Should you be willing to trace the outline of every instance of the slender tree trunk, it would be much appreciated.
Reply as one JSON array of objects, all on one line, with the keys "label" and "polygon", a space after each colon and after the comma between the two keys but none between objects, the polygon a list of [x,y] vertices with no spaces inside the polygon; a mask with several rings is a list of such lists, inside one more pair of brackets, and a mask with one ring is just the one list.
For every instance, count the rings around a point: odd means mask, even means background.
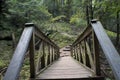
[{"label": "slender tree trunk", "polygon": [[88,5],[86,5],[86,14],[87,26],[89,25],[89,16]]},{"label": "slender tree trunk", "polygon": [[54,11],[53,9],[52,11],[54,12],[52,12],[54,17],[55,17],[56,11],[56,5],[55,0],[53,0]]},{"label": "slender tree trunk", "polygon": [[92,0],[90,0],[90,12],[91,16],[90,17],[92,21],[93,18],[93,11],[92,4]]},{"label": "slender tree trunk", "polygon": [[71,14],[71,6],[72,0],[67,0],[66,5],[67,5],[66,9],[67,8],[66,12],[67,10],[66,14],[67,18],[67,22],[69,22]]},{"label": "slender tree trunk", "polygon": [[119,26],[119,12],[118,10],[116,18],[117,26],[117,32],[116,41],[116,45],[118,45],[120,39],[119,38],[119,32],[120,34],[119,29],[120,29]]}]

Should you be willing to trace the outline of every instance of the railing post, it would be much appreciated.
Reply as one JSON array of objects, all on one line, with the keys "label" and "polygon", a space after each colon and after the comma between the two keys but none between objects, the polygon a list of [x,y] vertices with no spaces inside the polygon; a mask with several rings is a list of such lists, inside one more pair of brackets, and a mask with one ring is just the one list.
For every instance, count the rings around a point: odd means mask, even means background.
[{"label": "railing post", "polygon": [[93,33],[93,47],[94,59],[95,69],[94,67],[95,73],[98,77],[99,76],[101,75],[100,70],[100,65],[99,54],[100,50],[99,52],[99,46],[97,38],[94,32]]},{"label": "railing post", "polygon": [[77,56],[77,61],[79,61],[79,50],[78,45],[77,43],[76,48],[77,52],[76,50]]},{"label": "railing post", "polygon": [[71,55],[73,58],[73,49],[72,45],[70,49],[71,51]]},{"label": "railing post", "polygon": [[53,45],[53,62],[55,59],[55,49]]},{"label": "railing post", "polygon": [[50,63],[50,46],[51,45],[47,44],[48,48],[48,53],[47,64],[48,66]]},{"label": "railing post", "polygon": [[30,53],[29,51],[30,59],[30,77],[31,79],[35,79],[35,66],[34,59],[35,47],[35,43],[34,39],[35,41],[34,36],[34,31],[30,42]]},{"label": "railing post", "polygon": [[44,52],[45,48],[44,50],[45,45],[44,47],[44,42],[42,43],[42,47],[43,53],[41,59],[41,68],[42,70],[45,66],[45,55],[44,57],[45,54],[45,50]]},{"label": "railing post", "polygon": [[[30,79],[35,79],[35,64],[34,60],[35,46],[35,39],[34,32],[33,30],[32,36],[30,41],[29,50],[29,54],[30,60],[29,58],[30,62]],[[32,23],[27,23],[26,22],[25,27],[30,27],[30,26],[34,27],[34,24]]]},{"label": "railing post", "polygon": [[52,46],[50,44],[50,65],[52,62]]},{"label": "railing post", "polygon": [[54,50],[52,45],[51,50],[52,48],[52,53],[51,57],[52,61],[51,59],[52,63],[54,60],[54,56],[53,58],[54,54]]},{"label": "railing post", "polygon": [[79,42],[79,61],[82,62],[82,58],[81,51],[81,46]]},{"label": "railing post", "polygon": [[76,47],[76,44],[74,50],[75,48],[75,59],[77,59]]},{"label": "railing post", "polygon": [[55,48],[54,47],[54,51],[55,55],[54,53],[55,59],[54,60],[58,59],[57,58],[57,52]]},{"label": "railing post", "polygon": [[78,60],[80,63],[80,46],[78,42]]},{"label": "railing post", "polygon": [[86,43],[86,39],[84,40],[85,52],[85,59],[86,63],[85,61],[86,65],[86,66],[90,67],[90,62],[89,57],[87,52]]},{"label": "railing post", "polygon": [[59,48],[57,48],[57,60],[60,56],[59,51]]},{"label": "railing post", "polygon": [[75,46],[73,46],[73,57],[75,60]]}]

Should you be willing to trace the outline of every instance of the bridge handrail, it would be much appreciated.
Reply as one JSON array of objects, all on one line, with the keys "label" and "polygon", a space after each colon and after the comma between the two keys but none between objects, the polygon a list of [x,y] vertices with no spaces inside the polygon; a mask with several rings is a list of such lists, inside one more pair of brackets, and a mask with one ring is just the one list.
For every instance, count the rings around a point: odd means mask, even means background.
[{"label": "bridge handrail", "polygon": [[[27,53],[28,52],[29,52],[30,62],[30,78],[35,79],[36,74],[35,69],[34,57],[35,49],[35,37],[38,37],[41,41],[42,39],[42,46],[48,45],[49,49],[51,48],[52,49],[52,53],[49,52],[49,55],[54,56],[57,58],[59,57],[59,47],[54,43],[43,33],[32,23],[26,23],[25,25],[26,27],[24,29],[18,44],[15,50],[12,58],[9,65],[4,77],[4,80],[17,80],[19,76],[24,60],[25,56]],[[43,68],[45,68],[45,63],[44,61],[42,67]],[[50,63],[50,59],[49,62],[47,65],[51,64]],[[43,55],[42,59],[44,59],[44,57]],[[45,50],[44,47],[43,48],[43,50]],[[55,53],[56,50],[56,55]],[[44,56],[44,52],[43,54]],[[42,62],[40,63],[42,64]],[[53,59],[52,60],[53,62]]]},{"label": "bridge handrail", "polygon": [[109,38],[104,30],[104,29],[101,23],[99,22],[101,21],[97,21],[92,23],[91,24],[97,38],[100,45],[108,61],[111,67],[113,72],[116,79],[116,80],[120,80],[120,56],[114,46]]},{"label": "bridge handrail", "polygon": [[[91,22],[91,26],[90,24],[84,31],[77,39],[72,45],[71,48],[71,53],[74,58],[81,62],[85,65],[91,68],[92,68],[95,73],[95,75],[101,76],[99,75],[101,75],[100,70],[100,64],[99,55],[100,53],[99,48],[99,44],[101,48],[107,59],[109,64],[110,64],[111,68],[116,79],[116,80],[120,80],[120,56],[117,51],[113,45],[111,41],[104,30],[104,29],[101,23],[99,22],[101,21],[93,20]],[[92,39],[93,46],[91,47],[87,46],[90,45],[92,44],[88,42],[91,41]],[[94,52],[90,52],[91,49]],[[92,60],[92,56],[94,57]],[[80,59],[79,57],[80,55]],[[93,36],[90,36],[91,35]]]}]

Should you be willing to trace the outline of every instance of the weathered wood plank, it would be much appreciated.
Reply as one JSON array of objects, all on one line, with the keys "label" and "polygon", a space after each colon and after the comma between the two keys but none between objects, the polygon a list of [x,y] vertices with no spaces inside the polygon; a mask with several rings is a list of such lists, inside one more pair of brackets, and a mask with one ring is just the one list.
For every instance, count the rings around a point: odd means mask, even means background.
[{"label": "weathered wood plank", "polygon": [[25,54],[28,48],[29,44],[33,31],[34,28],[32,27],[26,27],[23,32],[19,42],[13,56],[9,66],[5,75],[4,80],[17,80],[17,78],[19,74],[24,60]]},{"label": "weathered wood plank", "polygon": [[72,58],[68,56],[69,57],[62,57],[52,65],[46,70],[37,77],[40,79],[47,79],[62,78],[77,78],[88,77],[92,76],[92,73],[86,69],[74,60],[72,59],[74,58]]},{"label": "weathered wood plank", "polygon": [[101,75],[100,70],[100,65],[99,54],[100,56],[99,51],[100,53],[99,48],[99,44],[96,36],[94,32],[93,33],[93,47],[94,59],[94,63],[95,65],[94,70],[96,75],[100,76]]},{"label": "weathered wood plank", "polygon": [[60,79],[56,78],[54,79],[35,79],[38,80],[105,80],[105,78],[103,77],[91,77],[87,78],[64,78]]},{"label": "weathered wood plank", "polygon": [[91,53],[90,48],[87,42],[86,43],[87,54],[88,54],[91,67],[91,69],[94,69],[94,64],[93,59]]},{"label": "weathered wood plank", "polygon": [[33,33],[30,41],[29,50],[30,62],[30,78],[36,79],[35,78],[35,63],[34,59],[35,49],[35,43],[34,39],[35,41],[34,36],[34,31]]},{"label": "weathered wood plank", "polygon": [[100,45],[101,45],[101,47],[110,65],[113,71],[114,75],[116,79],[116,80],[120,80],[120,56],[113,45],[111,41],[105,32],[103,27],[101,23],[99,21],[95,21],[97,22],[91,23],[91,24],[94,30]]},{"label": "weathered wood plank", "polygon": [[60,79],[65,78],[79,78],[88,77],[92,77],[92,73],[88,70],[82,66],[71,57],[69,56],[65,57],[62,57],[52,65],[51,66],[46,69],[48,70],[46,70],[39,75],[38,78],[41,79],[56,79],[57,78],[59,79],[62,78]]},{"label": "weathered wood plank", "polygon": [[72,45],[73,46],[77,44],[82,41],[85,37],[89,36],[92,32],[92,26],[91,28],[90,26],[86,28],[83,32]]},{"label": "weathered wood plank", "polygon": [[45,43],[43,41],[42,46],[42,51],[41,64],[41,69],[45,68]]}]

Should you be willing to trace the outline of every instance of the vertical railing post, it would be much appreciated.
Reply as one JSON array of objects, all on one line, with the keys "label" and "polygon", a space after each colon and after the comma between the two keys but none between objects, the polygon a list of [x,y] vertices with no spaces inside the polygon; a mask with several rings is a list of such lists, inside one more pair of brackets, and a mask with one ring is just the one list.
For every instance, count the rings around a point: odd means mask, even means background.
[{"label": "vertical railing post", "polygon": [[56,59],[60,58],[59,57],[59,50],[60,49],[56,48]]},{"label": "vertical railing post", "polygon": [[81,56],[82,58],[81,53],[81,49],[80,42],[78,46],[79,46],[79,62],[81,62]]},{"label": "vertical railing post", "polygon": [[56,48],[54,48],[54,60],[58,59],[57,58],[56,52]]},{"label": "vertical railing post", "polygon": [[61,57],[60,56],[59,48],[58,47],[57,53],[58,57],[57,58]]},{"label": "vertical railing post", "polygon": [[78,45],[77,43],[76,48],[77,52],[76,50],[77,56],[77,61],[79,61],[79,50]]},{"label": "vertical railing post", "polygon": [[43,41],[42,43],[42,47],[43,53],[41,59],[41,68],[42,70],[45,66],[45,55],[44,57],[45,53],[44,46],[45,48],[44,43]]},{"label": "vertical railing post", "polygon": [[[33,32],[30,42],[29,48],[29,52],[30,60],[29,58],[30,62],[30,77],[31,79],[35,79],[35,64],[34,59],[35,47],[35,39],[34,32]],[[34,24],[30,24],[33,26],[34,26]]]},{"label": "vertical railing post", "polygon": [[73,45],[73,57],[75,60],[75,47]]},{"label": "vertical railing post", "polygon": [[54,56],[53,46],[51,46],[52,53],[50,54],[52,54],[51,57],[52,61],[51,59],[52,63],[54,60],[53,56]]},{"label": "vertical railing post", "polygon": [[78,60],[80,63],[80,46],[78,42]]},{"label": "vertical railing post", "polygon": [[82,48],[81,41],[79,45],[80,45],[80,62],[83,63],[82,52]]},{"label": "vertical railing post", "polygon": [[53,62],[55,59],[55,49],[53,45]]},{"label": "vertical railing post", "polygon": [[70,50],[72,58],[73,56],[73,49],[71,45]]},{"label": "vertical railing post", "polygon": [[98,77],[99,76],[101,75],[100,70],[100,65],[99,54],[100,50],[99,52],[99,46],[97,38],[94,32],[93,33],[93,47],[94,59],[95,69],[94,67],[95,73]]},{"label": "vertical railing post", "polygon": [[47,65],[51,64],[50,63],[50,46],[51,45],[47,44],[48,48],[48,54],[47,61]]},{"label": "vertical railing post", "polygon": [[50,44],[50,65],[52,62],[52,46]]},{"label": "vertical railing post", "polygon": [[86,42],[87,41],[85,37],[84,43],[85,49],[85,59],[86,63],[85,61],[86,65],[86,66],[90,67],[90,62],[89,57],[87,53]]},{"label": "vertical railing post", "polygon": [[75,59],[77,59],[76,52],[76,46],[75,44],[74,49]]},{"label": "vertical railing post", "polygon": [[77,61],[77,55],[76,44],[75,47],[75,58]]}]

